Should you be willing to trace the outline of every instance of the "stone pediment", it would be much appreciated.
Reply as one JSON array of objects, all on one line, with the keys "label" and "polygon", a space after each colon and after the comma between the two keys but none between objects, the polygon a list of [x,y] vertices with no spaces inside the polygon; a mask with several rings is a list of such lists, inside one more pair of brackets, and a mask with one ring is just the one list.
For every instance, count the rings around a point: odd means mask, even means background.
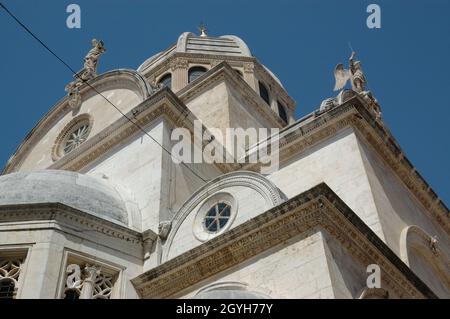
[{"label": "stone pediment", "polygon": [[29,170],[47,168],[58,158],[52,151],[62,130],[80,115],[89,117],[93,120],[88,138],[93,136],[120,117],[120,113],[114,109],[104,97],[112,101],[122,112],[127,113],[130,109],[148,98],[151,93],[151,89],[146,80],[138,73],[132,70],[120,69],[102,74],[79,86],[80,106],[75,109],[70,105],[70,97],[66,96],[57,103],[36,125],[19,146],[3,170],[3,174],[17,171],[23,168]]}]

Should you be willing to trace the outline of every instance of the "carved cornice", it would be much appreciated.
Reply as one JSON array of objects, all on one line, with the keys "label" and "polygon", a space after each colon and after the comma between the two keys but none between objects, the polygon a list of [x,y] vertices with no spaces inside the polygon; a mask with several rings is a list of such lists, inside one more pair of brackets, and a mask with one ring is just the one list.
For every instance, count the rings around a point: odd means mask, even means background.
[{"label": "carved cornice", "polygon": [[189,66],[189,63],[187,59],[177,58],[179,59],[171,59],[170,66],[171,70],[173,71],[177,69],[185,69],[187,70]]},{"label": "carved cornice", "polygon": [[[279,159],[280,163],[284,162],[325,140],[334,136],[345,128],[352,128],[366,141],[394,172],[414,195],[436,222],[450,235],[449,210],[411,164],[390,132],[375,118],[374,114],[367,109],[364,102],[356,95],[341,105],[324,112],[315,112],[280,131],[279,142]],[[247,170],[259,171],[262,163],[250,163],[241,168]],[[250,157],[252,152],[257,152],[257,147],[249,150],[246,157]]]},{"label": "carved cornice", "polygon": [[376,263],[382,268],[382,282],[401,298],[436,298],[432,292],[376,235],[327,185],[323,183],[287,201],[209,241],[148,271],[131,280],[140,295],[145,298],[166,298],[178,293],[205,279],[238,265],[247,260],[310,229],[320,227],[341,243],[345,250],[365,267],[369,264]]},{"label": "carved cornice", "polygon": [[[176,126],[192,128],[192,115],[170,90],[164,88],[126,114],[127,118],[123,117],[82,144],[78,148],[66,155],[49,167],[52,169],[63,169],[67,170],[78,171],[116,146],[121,144],[127,138],[141,132],[139,127],[143,128],[156,119],[164,116]],[[132,123],[126,118],[132,119]],[[188,112],[188,116],[183,115]]]},{"label": "carved cornice", "polygon": [[292,111],[294,111],[296,103],[287,92],[259,62],[256,58],[252,57],[239,56],[217,55],[193,53],[189,53],[177,52],[158,64],[153,68],[149,68],[141,72],[147,78],[157,78],[171,69],[172,71],[181,63],[185,69],[186,64],[201,64],[210,65],[214,67],[219,64],[218,62],[225,62],[233,67],[242,67],[245,73],[256,73],[259,78],[274,88],[273,92],[276,92],[281,98],[284,104]]},{"label": "carved cornice", "polygon": [[197,63],[209,65],[215,61],[227,61],[230,65],[237,66],[242,66],[246,62],[253,62],[257,60],[254,57],[213,55],[207,54],[189,53],[177,52],[167,57],[165,60],[164,60],[153,67],[148,67],[144,70],[140,71],[146,78],[153,77],[157,78],[164,73],[174,65],[177,65],[179,60],[185,61],[188,63]]},{"label": "carved cornice", "polygon": [[[366,118],[362,119],[357,117],[353,117],[352,126],[361,134],[368,143],[382,158],[385,162],[395,173],[402,181],[407,188],[414,194],[416,198],[431,215],[436,222],[441,225],[445,232],[450,233],[449,210],[436,194],[417,171],[416,169],[406,157],[394,138],[376,122],[369,123]],[[355,105],[357,109],[362,109],[360,114],[366,117],[373,116],[366,110],[360,108],[364,107]],[[375,124],[378,126],[371,126]]]},{"label": "carved cornice", "polygon": [[[118,240],[124,241],[133,245],[142,245],[142,234],[136,231],[132,230],[125,226],[90,214],[60,203],[40,203],[38,204],[27,204],[5,205],[0,206],[0,224],[14,222],[43,220],[48,221],[56,220],[62,222],[69,222],[71,229],[80,232],[92,231],[100,233],[106,236],[112,237]],[[76,226],[79,226],[78,231]]]}]

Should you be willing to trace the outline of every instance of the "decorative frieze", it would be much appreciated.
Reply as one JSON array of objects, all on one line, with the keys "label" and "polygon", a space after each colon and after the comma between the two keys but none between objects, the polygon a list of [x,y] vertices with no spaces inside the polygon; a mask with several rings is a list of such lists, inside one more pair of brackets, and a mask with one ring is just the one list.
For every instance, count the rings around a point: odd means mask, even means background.
[{"label": "decorative frieze", "polygon": [[243,64],[243,68],[245,73],[248,73],[253,74],[254,72],[254,63],[250,62],[247,62]]},{"label": "decorative frieze", "polygon": [[172,71],[174,71],[178,69],[182,69],[187,70],[189,66],[189,63],[187,59],[181,58],[177,58],[173,60],[172,60],[170,64],[170,67]]},{"label": "decorative frieze", "polygon": [[434,298],[435,296],[427,286],[404,265],[401,261],[357,216],[351,209],[347,206],[324,184],[320,184],[312,189],[289,200],[207,242],[179,256],[174,258],[134,279],[132,281],[140,295],[145,298],[167,298],[203,280],[240,264],[252,257],[257,255],[308,230],[318,227],[328,232],[334,239],[338,240],[348,253],[365,266],[372,263],[377,263],[382,269],[385,280],[384,284],[390,288],[395,295],[407,298]]},{"label": "decorative frieze", "polygon": [[50,220],[60,222],[63,227],[69,221],[72,227],[77,226],[83,231],[92,230],[102,234],[128,243],[132,245],[142,245],[142,235],[138,232],[132,230],[128,228],[70,207],[59,203],[49,203],[47,204],[31,204],[5,205],[0,207],[0,222],[22,221],[31,220]]}]

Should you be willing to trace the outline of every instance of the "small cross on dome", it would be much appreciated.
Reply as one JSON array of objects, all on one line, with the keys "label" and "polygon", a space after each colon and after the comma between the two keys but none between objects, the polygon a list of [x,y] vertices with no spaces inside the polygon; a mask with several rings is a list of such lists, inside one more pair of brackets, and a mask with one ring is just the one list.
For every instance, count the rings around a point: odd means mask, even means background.
[{"label": "small cross on dome", "polygon": [[207,37],[207,32],[206,34],[207,30],[206,25],[202,22],[198,28],[200,32],[200,37]]}]

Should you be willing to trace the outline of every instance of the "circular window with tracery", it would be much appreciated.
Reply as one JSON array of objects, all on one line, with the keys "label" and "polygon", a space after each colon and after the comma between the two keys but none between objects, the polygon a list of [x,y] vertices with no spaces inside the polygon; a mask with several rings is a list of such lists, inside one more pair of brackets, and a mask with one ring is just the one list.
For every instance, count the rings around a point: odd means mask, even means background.
[{"label": "circular window with tracery", "polygon": [[193,232],[196,238],[201,241],[206,241],[225,232],[230,228],[237,213],[238,204],[235,198],[230,193],[224,192],[220,192],[211,196],[202,203],[197,212],[195,217],[194,217]]},{"label": "circular window with tracery", "polygon": [[207,213],[204,220],[204,224],[205,230],[211,233],[216,233],[225,227],[230,219],[231,215],[231,207],[228,203],[220,202],[214,205]]},{"label": "circular window with tracery", "polygon": [[62,131],[58,137],[55,143],[52,156],[54,160],[56,160],[69,153],[73,151],[86,141],[89,136],[90,131],[92,126],[92,122],[89,115],[83,114],[76,118],[71,121]]}]

